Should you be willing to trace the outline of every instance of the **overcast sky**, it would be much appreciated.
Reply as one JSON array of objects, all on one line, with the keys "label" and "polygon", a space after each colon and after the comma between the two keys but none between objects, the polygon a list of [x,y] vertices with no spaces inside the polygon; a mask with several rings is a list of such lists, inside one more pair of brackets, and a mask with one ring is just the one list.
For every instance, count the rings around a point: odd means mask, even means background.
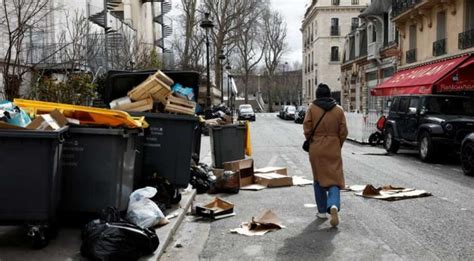
[{"label": "overcast sky", "polygon": [[[309,0],[271,0],[273,8],[279,11],[284,17],[286,21],[287,25],[287,39],[288,51],[284,55],[282,62],[287,62],[292,65],[296,60],[301,63],[302,59],[302,44],[300,28],[301,28],[301,23],[304,16],[305,9],[305,5],[311,1]],[[173,10],[170,14],[171,17],[174,17],[180,13],[180,0],[172,0],[173,6]],[[176,26],[177,22],[173,25]]]}]

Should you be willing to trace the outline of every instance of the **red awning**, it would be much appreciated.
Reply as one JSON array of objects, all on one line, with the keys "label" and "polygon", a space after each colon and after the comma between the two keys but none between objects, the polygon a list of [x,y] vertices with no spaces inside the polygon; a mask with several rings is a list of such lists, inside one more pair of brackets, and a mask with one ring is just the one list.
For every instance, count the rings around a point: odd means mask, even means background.
[{"label": "red awning", "polygon": [[435,85],[436,91],[440,93],[443,92],[455,92],[470,91],[474,91],[474,56],[461,65],[455,70],[447,76],[445,77]]},{"label": "red awning", "polygon": [[375,88],[370,91],[373,96],[391,96],[409,94],[429,94],[433,92],[433,86],[442,79],[452,72],[452,71],[469,58],[469,56],[465,56],[443,61],[397,72],[396,74],[386,81],[380,84]]}]

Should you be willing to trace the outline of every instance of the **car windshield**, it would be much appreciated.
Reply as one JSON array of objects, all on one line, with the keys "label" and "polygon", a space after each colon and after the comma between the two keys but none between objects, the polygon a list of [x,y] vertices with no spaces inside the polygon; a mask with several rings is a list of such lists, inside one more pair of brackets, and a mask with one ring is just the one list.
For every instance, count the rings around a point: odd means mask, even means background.
[{"label": "car windshield", "polygon": [[463,115],[474,116],[474,99],[466,97],[427,97],[423,107],[424,111],[428,114],[436,114],[457,115]]},{"label": "car windshield", "polygon": [[293,106],[291,106],[287,108],[287,111],[290,113],[294,113],[296,110],[297,109]]},{"label": "car windshield", "polygon": [[253,112],[252,108],[246,107],[244,107],[239,110],[243,113],[249,113]]}]

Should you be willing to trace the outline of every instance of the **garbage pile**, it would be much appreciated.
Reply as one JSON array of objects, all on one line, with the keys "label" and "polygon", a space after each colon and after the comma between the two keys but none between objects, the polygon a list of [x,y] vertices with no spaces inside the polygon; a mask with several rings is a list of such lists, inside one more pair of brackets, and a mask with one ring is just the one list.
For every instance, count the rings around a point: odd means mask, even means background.
[{"label": "garbage pile", "polygon": [[159,247],[159,240],[155,231],[150,229],[145,226],[139,226],[125,219],[121,218],[120,213],[116,208],[107,208],[102,211],[99,219],[93,220],[84,227],[82,231],[82,244],[80,249],[82,256],[92,260],[137,260],[141,257],[150,255]]},{"label": "garbage pile", "polygon": [[110,108],[120,110],[132,112],[164,112],[190,115],[194,115],[196,111],[196,105],[194,92],[192,88],[183,86],[179,83],[175,83],[171,78],[161,71],[157,71],[155,74],[151,75],[143,82],[128,92],[127,96],[114,100],[109,104]]},{"label": "garbage pile", "polygon": [[213,106],[205,111],[204,120],[205,118],[205,125],[206,127],[223,125],[232,124],[233,122],[232,111],[225,103]]}]

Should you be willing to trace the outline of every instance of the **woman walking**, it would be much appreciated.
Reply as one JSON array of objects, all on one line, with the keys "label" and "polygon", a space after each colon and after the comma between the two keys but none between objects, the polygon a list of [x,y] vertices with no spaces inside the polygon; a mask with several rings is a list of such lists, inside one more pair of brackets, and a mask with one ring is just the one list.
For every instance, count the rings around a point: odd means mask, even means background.
[{"label": "woman walking", "polygon": [[327,218],[326,212],[331,216],[330,222],[332,226],[336,227],[339,223],[338,213],[340,209],[340,189],[345,188],[341,150],[348,133],[347,129],[345,116],[343,110],[331,96],[331,89],[325,84],[319,84],[316,93],[316,99],[309,107],[305,117],[303,126],[305,138],[310,140],[309,157],[313,173],[315,197],[318,209],[317,218]]}]

